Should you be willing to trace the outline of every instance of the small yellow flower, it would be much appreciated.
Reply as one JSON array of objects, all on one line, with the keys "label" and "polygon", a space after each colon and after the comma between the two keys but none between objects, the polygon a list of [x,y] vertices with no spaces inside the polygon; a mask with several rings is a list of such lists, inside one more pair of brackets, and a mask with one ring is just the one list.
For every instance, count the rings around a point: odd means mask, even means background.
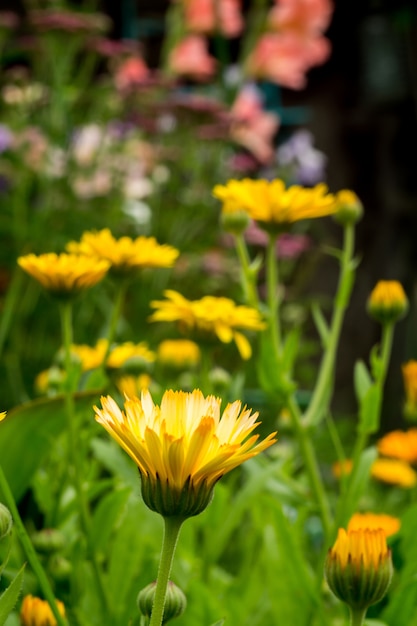
[{"label": "small yellow flower", "polygon": [[107,367],[114,368],[121,368],[130,360],[140,360],[149,364],[154,362],[156,358],[155,353],[149,349],[148,345],[144,341],[137,344],[130,342],[126,342],[113,348],[110,353],[106,363]]},{"label": "small yellow flower", "polygon": [[[57,622],[47,601],[31,595],[28,595],[24,597],[21,608],[20,617],[22,626],[56,626]],[[62,602],[57,600],[56,603],[60,614],[65,618],[65,608]]]},{"label": "small yellow flower", "polygon": [[152,382],[152,381],[149,375],[144,373],[138,376],[130,375],[125,375],[118,378],[115,382],[117,388],[124,397],[130,397],[128,398],[136,397],[140,395],[143,390],[148,390]]},{"label": "small yellow flower", "polygon": [[366,529],[375,530],[381,528],[384,532],[386,537],[396,534],[399,530],[401,526],[401,521],[397,518],[388,514],[378,513],[369,513],[355,513],[349,521],[347,529],[348,532],[353,530]]},{"label": "small yellow flower", "polygon": [[392,431],[383,436],[377,443],[378,450],[381,455],[402,460],[411,463],[417,463],[417,428],[412,428],[406,431],[399,431],[401,430]]},{"label": "small yellow flower", "polygon": [[59,296],[67,296],[74,295],[81,291],[93,286],[103,278],[109,269],[109,264],[107,261],[76,254],[64,254],[47,253],[38,255],[31,254],[18,258],[17,262],[23,270],[34,278],[47,290],[53,294]]},{"label": "small yellow flower", "polygon": [[107,351],[108,343],[107,339],[99,339],[94,347],[84,344],[75,344],[71,345],[71,353],[77,357],[80,361],[82,370],[86,372],[97,368],[101,366],[105,357]]},{"label": "small yellow flower", "polygon": [[6,411],[2,411],[4,412],[0,412],[0,421],[1,421],[6,417],[7,413]]},{"label": "small yellow flower", "polygon": [[246,359],[250,358],[252,351],[248,340],[238,329],[257,331],[265,329],[265,324],[262,320],[257,310],[247,306],[237,305],[230,299],[222,297],[206,296],[199,300],[191,301],[186,299],[178,292],[171,290],[165,290],[164,295],[167,299],[163,301],[152,301],[151,306],[157,310],[150,316],[150,321],[178,322],[180,326],[187,331],[196,331],[217,336],[220,341],[227,343],[234,341],[242,358]]},{"label": "small yellow flower", "polygon": [[193,367],[199,364],[201,357],[201,352],[199,346],[193,341],[185,339],[175,339],[171,340],[165,340],[160,343],[157,350],[157,359],[161,364],[178,369]]},{"label": "small yellow flower", "polygon": [[130,274],[137,269],[171,267],[179,255],[179,251],[172,246],[159,244],[155,238],[142,236],[133,239],[127,236],[116,239],[108,228],[97,232],[85,232],[82,236],[80,242],[68,242],[67,249],[71,252],[90,256],[106,260],[111,266],[111,272],[119,274]]},{"label": "small yellow flower", "polygon": [[406,488],[411,488],[417,483],[417,474],[409,464],[404,461],[395,459],[382,458],[374,461],[371,468],[371,476],[380,481],[388,484],[395,485]]},{"label": "small yellow flower", "polygon": [[215,483],[226,473],[275,443],[275,432],[257,444],[258,436],[250,434],[258,425],[258,413],[251,413],[250,409],[242,408],[240,400],[227,405],[221,416],[221,399],[211,396],[204,397],[201,391],[195,390],[191,393],[170,390],[163,394],[160,407],[155,405],[149,392],[143,391],[140,399],[136,397],[126,399],[123,412],[110,396],[101,398],[102,409],[95,407],[96,419],[131,457],[138,466],[141,477],[143,498],[149,508],[165,516],[189,517],[200,513],[209,503]]},{"label": "small yellow flower", "polygon": [[246,179],[240,180],[229,180],[226,185],[216,185],[213,190],[213,195],[224,203],[222,209],[223,214],[234,214],[244,211],[253,219],[265,225],[275,226],[279,230],[285,230],[294,222],[301,220],[326,216],[334,213],[337,209],[334,195],[329,194],[325,184],[319,184],[312,188],[308,188],[296,185],[286,188],[283,180],[277,179],[271,181]]},{"label": "small yellow flower", "polygon": [[357,195],[351,190],[344,189],[338,192],[335,197],[337,209],[335,215],[335,220],[344,225],[354,224],[361,219],[363,212],[363,206]]},{"label": "small yellow flower", "polygon": [[339,529],[335,545],[329,550],[325,564],[325,576],[330,588],[338,598],[349,605],[352,610],[363,610],[382,599],[388,588],[392,575],[392,566],[391,553],[387,546],[385,532],[380,528],[375,530],[367,529],[349,530]]},{"label": "small yellow flower", "polygon": [[396,321],[405,315],[408,308],[408,299],[401,284],[397,281],[379,281],[370,294],[367,305],[368,311],[372,317],[381,323],[388,323]]},{"label": "small yellow flower", "polygon": [[405,416],[413,420],[417,419],[417,360],[411,360],[401,366],[406,397],[405,410]]}]

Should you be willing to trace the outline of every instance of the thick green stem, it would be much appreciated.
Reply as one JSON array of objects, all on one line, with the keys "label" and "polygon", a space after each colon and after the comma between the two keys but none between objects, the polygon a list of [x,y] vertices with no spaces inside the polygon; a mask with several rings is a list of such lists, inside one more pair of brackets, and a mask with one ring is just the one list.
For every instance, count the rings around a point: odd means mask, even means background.
[{"label": "thick green stem", "polygon": [[164,535],[159,567],[151,618],[149,626],[161,626],[163,623],[163,617],[167,588],[176,546],[182,524],[185,519],[176,517],[166,517],[164,520]]},{"label": "thick green stem", "polygon": [[96,580],[97,586],[104,609],[108,616],[110,613],[110,607],[104,583],[102,579],[102,575],[91,540],[90,525],[90,515],[82,484],[81,473],[80,442],[79,442],[73,391],[71,387],[71,377],[70,373],[72,368],[71,361],[72,327],[72,303],[69,301],[64,301],[60,307],[62,332],[64,348],[66,373],[67,377],[65,393],[65,399],[68,428],[69,445],[73,470],[74,485],[78,503],[81,525],[87,544],[89,555]]},{"label": "thick green stem", "polygon": [[354,225],[346,225],[344,233],[344,243],[341,261],[341,268],[338,287],[335,299],[334,310],[328,337],[311,401],[303,419],[306,425],[315,425],[324,417],[331,394],[337,350],[345,312],[349,301],[353,280],[354,269],[353,265],[354,243]]},{"label": "thick green stem", "polygon": [[366,609],[350,609],[350,626],[363,626],[366,614]]},{"label": "thick green stem", "polygon": [[270,234],[267,248],[266,269],[267,291],[267,301],[270,320],[270,332],[273,349],[279,358],[281,355],[281,339],[280,307],[278,264],[278,260],[276,254],[276,246],[277,236]]},{"label": "thick green stem", "polygon": [[0,489],[7,505],[11,512],[19,539],[34,573],[36,576],[43,594],[50,606],[53,614],[57,622],[58,626],[66,626],[67,622],[61,615],[58,609],[54,595],[48,579],[44,570],[38,558],[21,518],[8,482],[1,466],[0,467]]},{"label": "thick green stem", "polygon": [[259,301],[256,286],[256,273],[250,269],[250,259],[246,244],[242,235],[236,235],[235,237],[236,249],[241,267],[242,283],[245,299],[249,305],[255,308],[259,308]]}]

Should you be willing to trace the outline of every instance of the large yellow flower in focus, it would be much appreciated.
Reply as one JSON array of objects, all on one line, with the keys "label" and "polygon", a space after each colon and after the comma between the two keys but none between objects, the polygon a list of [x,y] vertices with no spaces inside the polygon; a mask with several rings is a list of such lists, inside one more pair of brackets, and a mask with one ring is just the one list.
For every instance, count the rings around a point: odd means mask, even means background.
[{"label": "large yellow flower in focus", "polygon": [[110,266],[108,262],[104,260],[76,254],[64,254],[47,253],[39,255],[30,254],[18,258],[17,262],[23,270],[34,278],[47,290],[55,295],[64,296],[73,295],[98,283],[106,274]]},{"label": "large yellow flower in focus", "polygon": [[221,415],[221,399],[211,396],[204,397],[200,390],[195,390],[191,393],[170,390],[164,393],[160,407],[155,405],[149,392],[143,391],[140,398],[126,398],[123,412],[110,396],[101,398],[102,409],[95,407],[96,419],[131,457],[138,466],[141,476],[143,498],[148,507],[166,516],[190,517],[202,511],[210,501],[214,485],[223,475],[275,443],[275,432],[257,444],[258,436],[251,433],[258,425],[258,413],[251,413],[250,409],[242,408],[240,400],[228,404]]},{"label": "large yellow flower in focus", "polygon": [[171,267],[179,255],[179,251],[172,246],[159,244],[154,237],[141,236],[134,239],[126,236],[116,239],[108,228],[97,232],[85,232],[82,236],[80,242],[68,242],[67,249],[71,252],[95,257],[107,260],[110,264],[112,272],[120,274],[128,274],[137,269]]},{"label": "large yellow flower in focus", "polygon": [[231,299],[223,297],[206,296],[199,300],[190,301],[174,290],[165,290],[166,301],[151,301],[151,306],[157,310],[150,317],[150,321],[178,322],[180,326],[189,331],[195,330],[217,336],[219,340],[225,343],[235,342],[240,354],[243,359],[251,358],[252,350],[248,340],[238,329],[258,331],[264,329],[265,325],[256,309],[242,305],[236,305]]},{"label": "large yellow flower in focus", "polygon": [[[31,595],[28,595],[24,597],[21,608],[20,617],[22,626],[56,626],[57,622],[47,601]],[[59,613],[65,618],[65,608],[62,602],[57,600],[56,602]]]},{"label": "large yellow flower in focus", "polygon": [[287,188],[283,180],[277,179],[272,181],[245,179],[241,180],[231,180],[225,185],[216,185],[213,190],[213,195],[223,202],[222,212],[227,214],[245,211],[253,219],[259,222],[279,226],[278,230],[287,228],[291,223],[305,219],[323,217],[334,213],[339,209],[334,195],[329,193],[326,184],[319,184],[312,188],[308,188],[297,185],[293,185]]}]

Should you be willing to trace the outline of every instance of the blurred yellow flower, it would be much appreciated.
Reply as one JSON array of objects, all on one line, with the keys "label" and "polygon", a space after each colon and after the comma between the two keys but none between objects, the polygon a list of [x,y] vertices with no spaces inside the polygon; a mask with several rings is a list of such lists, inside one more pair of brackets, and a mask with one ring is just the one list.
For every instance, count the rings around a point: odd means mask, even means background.
[{"label": "blurred yellow flower", "polygon": [[417,474],[409,464],[404,461],[395,459],[382,458],[374,461],[371,468],[371,476],[378,480],[389,484],[407,488],[413,487],[417,481]]},{"label": "blurred yellow flower", "polygon": [[4,412],[0,412],[0,421],[1,421],[6,417],[7,413],[6,411],[2,411]]},{"label": "blurred yellow flower", "polygon": [[332,465],[332,471],[333,475],[337,478],[339,478],[343,475],[348,475],[352,471],[353,463],[351,459],[345,459],[343,462],[337,461]]},{"label": "blurred yellow flower", "polygon": [[[24,597],[21,608],[20,615],[22,626],[56,626],[57,622],[52,612],[48,602],[32,595],[28,595]],[[65,618],[65,608],[63,603],[57,600],[56,603],[60,614]]]},{"label": "blurred yellow flower", "polygon": [[105,275],[110,267],[107,261],[76,254],[64,254],[47,253],[39,255],[30,254],[25,256],[19,257],[17,261],[21,268],[39,282],[46,289],[53,294],[63,296],[73,295],[98,283]]},{"label": "blurred yellow flower", "polygon": [[126,399],[123,412],[110,396],[101,398],[102,409],[95,407],[96,419],[131,457],[138,466],[141,476],[143,498],[148,507],[166,516],[181,516],[185,518],[200,513],[210,501],[214,485],[223,475],[275,443],[275,433],[271,434],[262,441],[257,443],[259,435],[250,435],[257,426],[258,413],[252,413],[237,401],[227,405],[220,415],[221,399],[211,396],[204,397],[199,389],[190,393],[168,390],[163,395],[160,407],[155,405],[149,392],[143,391],[140,399],[135,397]]},{"label": "blurred yellow flower", "polygon": [[81,363],[81,367],[83,371],[89,371],[97,368],[101,366],[107,351],[108,343],[107,339],[99,339],[94,347],[84,344],[71,344],[71,353],[77,357]]},{"label": "blurred yellow flower", "polygon": [[150,306],[157,310],[150,317],[150,321],[178,322],[180,327],[188,331],[197,331],[216,335],[218,339],[224,343],[230,343],[233,339],[242,358],[246,359],[250,358],[252,351],[249,341],[238,329],[258,331],[263,330],[266,326],[257,310],[247,306],[237,305],[230,299],[222,297],[206,296],[199,300],[192,301],[188,300],[179,293],[172,290],[164,291],[165,301],[153,301]]},{"label": "blurred yellow flower", "polygon": [[417,360],[411,360],[402,365],[402,372],[406,398],[405,411],[406,417],[413,419],[417,418]]},{"label": "blurred yellow flower", "polygon": [[354,224],[361,219],[363,212],[363,207],[362,203],[356,194],[352,190],[344,189],[336,193],[335,199],[337,207],[335,215],[335,220],[344,225],[350,224]]},{"label": "blurred yellow flower", "polygon": [[129,375],[125,375],[118,378],[115,383],[117,388],[124,397],[128,397],[130,398],[139,396],[143,390],[147,390],[150,386],[152,381],[148,374],[140,374],[139,376]]},{"label": "blurred yellow flower", "polygon": [[333,214],[337,209],[334,195],[329,194],[326,184],[319,184],[312,188],[303,187],[298,185],[293,185],[287,188],[283,180],[277,179],[270,181],[261,179],[255,180],[246,178],[242,180],[229,180],[226,185],[216,185],[213,190],[213,195],[223,202],[222,212],[226,214],[238,213],[243,210],[253,219],[259,222],[277,225],[284,228],[294,222],[305,219],[316,218]]},{"label": "blurred yellow flower", "polygon": [[155,361],[156,357],[155,353],[149,349],[148,345],[144,341],[137,344],[131,342],[126,342],[116,346],[111,350],[106,363],[107,367],[116,368],[121,368],[130,360],[141,360],[147,363],[152,363]]},{"label": "blurred yellow flower", "polygon": [[387,537],[392,535],[398,532],[401,526],[401,521],[397,518],[387,514],[366,512],[368,513],[355,513],[349,521],[347,529],[348,532],[353,530],[366,529],[375,530],[382,529]]},{"label": "blurred yellow flower", "polygon": [[97,258],[104,259],[110,263],[112,272],[120,274],[129,274],[134,270],[148,268],[156,268],[171,267],[179,255],[179,251],[172,246],[159,244],[155,238],[142,236],[133,239],[126,236],[116,239],[108,228],[97,232],[85,232],[82,236],[80,242],[70,242],[66,245],[69,252],[91,256]]},{"label": "blurred yellow flower", "polygon": [[171,340],[165,340],[160,343],[157,350],[157,359],[163,365],[179,369],[196,366],[200,362],[201,356],[201,352],[198,344],[193,341],[185,339],[175,339]]},{"label": "blurred yellow flower", "polygon": [[368,311],[372,317],[381,323],[392,322],[397,320],[405,314],[408,308],[408,299],[400,282],[394,280],[386,281],[381,280],[376,284],[369,297],[367,304]]},{"label": "blurred yellow flower", "polygon": [[383,436],[377,443],[378,450],[381,455],[398,459],[411,463],[417,462],[417,428],[412,428],[406,431],[399,431],[401,430],[392,431]]}]

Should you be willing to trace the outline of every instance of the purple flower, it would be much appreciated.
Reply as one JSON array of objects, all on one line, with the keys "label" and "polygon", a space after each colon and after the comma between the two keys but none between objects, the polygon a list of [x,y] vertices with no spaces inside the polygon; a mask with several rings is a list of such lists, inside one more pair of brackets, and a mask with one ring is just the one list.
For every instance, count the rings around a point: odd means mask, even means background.
[{"label": "purple flower", "polygon": [[278,164],[289,168],[296,182],[303,185],[314,185],[325,179],[325,169],[327,161],[327,157],[313,146],[313,136],[310,131],[303,129],[294,133],[289,140],[278,147],[277,154]]},{"label": "purple flower", "polygon": [[0,124],[0,154],[4,152],[9,148],[10,148],[13,142],[13,135],[7,126]]}]

